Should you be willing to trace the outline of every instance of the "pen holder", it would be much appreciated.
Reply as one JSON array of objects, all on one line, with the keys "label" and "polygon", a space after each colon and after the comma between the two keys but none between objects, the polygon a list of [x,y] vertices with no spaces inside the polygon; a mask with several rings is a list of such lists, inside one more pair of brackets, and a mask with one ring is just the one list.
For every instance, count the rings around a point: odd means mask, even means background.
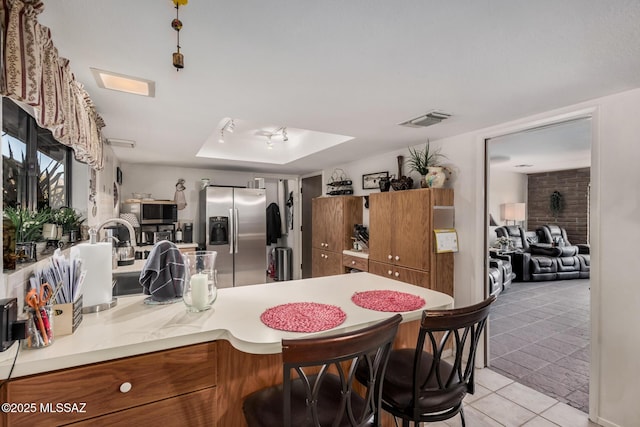
[{"label": "pen holder", "polygon": [[23,348],[28,349],[33,349],[46,347],[52,344],[54,340],[53,317],[53,309],[52,305],[46,305],[37,309],[30,307],[27,308],[27,338],[23,342]]}]

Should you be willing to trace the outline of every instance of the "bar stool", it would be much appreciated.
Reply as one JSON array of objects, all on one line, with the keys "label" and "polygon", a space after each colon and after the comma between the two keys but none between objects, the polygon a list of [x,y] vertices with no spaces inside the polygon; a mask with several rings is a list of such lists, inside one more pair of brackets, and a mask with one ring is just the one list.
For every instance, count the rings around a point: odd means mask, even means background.
[{"label": "bar stool", "polygon": [[[424,310],[416,348],[392,350],[384,377],[382,392],[382,408],[394,416],[403,419],[403,427],[408,427],[412,421],[416,427],[422,422],[434,422],[451,418],[459,413],[464,427],[465,423],[462,402],[467,393],[474,394],[474,373],[476,349],[490,311],[490,305],[497,298],[493,295],[480,303],[466,307],[448,310]],[[357,371],[358,381],[366,381],[369,374],[366,367],[362,366]],[[451,364],[443,359],[452,350],[453,360]]]},{"label": "bar stool", "polygon": [[[384,373],[393,341],[402,317],[398,314],[366,328],[342,334],[294,340],[282,340],[283,384],[259,390],[246,397],[243,403],[243,410],[248,426],[277,426],[293,427],[310,426],[353,426],[379,426],[378,414],[380,407],[381,383],[380,379]],[[356,369],[360,363],[369,371],[364,380],[363,393],[359,394],[354,390]]]}]

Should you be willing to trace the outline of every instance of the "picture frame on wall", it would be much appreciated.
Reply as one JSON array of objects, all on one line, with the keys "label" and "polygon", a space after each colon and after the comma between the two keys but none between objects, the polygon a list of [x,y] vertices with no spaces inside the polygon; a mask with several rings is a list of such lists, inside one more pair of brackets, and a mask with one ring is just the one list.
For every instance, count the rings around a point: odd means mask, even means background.
[{"label": "picture frame on wall", "polygon": [[122,172],[120,168],[121,167],[117,167],[116,172],[116,182],[118,185],[122,185]]},{"label": "picture frame on wall", "polygon": [[389,178],[389,171],[384,171],[386,172],[381,172],[366,174],[362,176],[362,189],[379,189],[379,182],[380,178]]}]

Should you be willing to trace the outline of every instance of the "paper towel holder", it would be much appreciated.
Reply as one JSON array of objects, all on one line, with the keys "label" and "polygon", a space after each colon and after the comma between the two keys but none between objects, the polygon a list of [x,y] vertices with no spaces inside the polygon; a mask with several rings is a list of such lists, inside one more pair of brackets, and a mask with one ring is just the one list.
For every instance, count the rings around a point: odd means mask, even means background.
[{"label": "paper towel holder", "polygon": [[[91,313],[95,313],[108,310],[116,306],[117,304],[117,298],[113,298],[111,302],[94,305],[82,308],[82,313],[85,314]],[[112,284],[112,289],[118,281],[113,279]]]}]

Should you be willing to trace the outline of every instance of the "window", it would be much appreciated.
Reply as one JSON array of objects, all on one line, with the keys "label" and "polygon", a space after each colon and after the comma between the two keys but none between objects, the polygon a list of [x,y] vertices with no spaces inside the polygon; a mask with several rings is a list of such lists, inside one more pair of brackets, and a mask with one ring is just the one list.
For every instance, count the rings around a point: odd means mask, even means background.
[{"label": "window", "polygon": [[3,206],[23,206],[37,211],[46,207],[57,208],[64,206],[69,206],[71,185],[70,172],[70,164],[72,156],[70,148],[56,141],[50,131],[37,126],[36,121],[16,104],[7,98],[2,98],[2,144],[3,166]]}]

